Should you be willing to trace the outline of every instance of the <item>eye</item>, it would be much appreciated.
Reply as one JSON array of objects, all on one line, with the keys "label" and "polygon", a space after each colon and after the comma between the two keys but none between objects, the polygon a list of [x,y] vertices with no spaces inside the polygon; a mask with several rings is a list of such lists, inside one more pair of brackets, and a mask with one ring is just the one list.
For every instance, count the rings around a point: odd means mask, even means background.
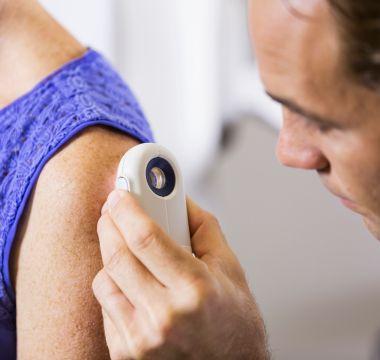
[{"label": "eye", "polygon": [[303,116],[301,116],[308,126],[310,126],[316,129],[321,133],[326,133],[331,131],[338,128],[337,127],[337,126],[331,123],[326,122],[313,119]]},{"label": "eye", "polygon": [[295,121],[299,121],[303,122],[306,126],[317,130],[321,133],[326,133],[336,129],[340,129],[342,127],[330,121],[310,116],[308,116],[293,109],[286,107],[284,107],[284,118],[286,117],[290,119],[294,119]]},{"label": "eye", "polygon": [[326,133],[332,130],[333,128],[330,124],[318,123],[316,125],[321,133]]}]

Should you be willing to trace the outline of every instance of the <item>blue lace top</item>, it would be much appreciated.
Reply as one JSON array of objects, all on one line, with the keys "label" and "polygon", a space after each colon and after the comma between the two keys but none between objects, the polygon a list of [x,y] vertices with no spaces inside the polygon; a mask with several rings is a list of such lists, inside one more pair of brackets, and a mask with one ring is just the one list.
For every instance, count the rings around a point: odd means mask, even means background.
[{"label": "blue lace top", "polygon": [[142,142],[152,142],[153,138],[149,125],[136,100],[128,87],[105,59],[96,51],[89,49],[84,56],[68,63],[42,81],[32,90],[0,111],[0,358],[3,360],[16,358],[15,296],[10,279],[9,258],[18,223],[32,189],[44,165],[57,151],[62,146],[84,128],[95,125],[105,125],[122,131],[136,138]]}]

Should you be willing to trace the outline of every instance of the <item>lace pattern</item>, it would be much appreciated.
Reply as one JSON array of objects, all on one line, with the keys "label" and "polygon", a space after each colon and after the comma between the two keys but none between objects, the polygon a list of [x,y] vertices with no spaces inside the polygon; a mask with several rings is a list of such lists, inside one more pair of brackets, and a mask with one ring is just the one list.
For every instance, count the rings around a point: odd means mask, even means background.
[{"label": "lace pattern", "polygon": [[28,93],[0,111],[0,283],[0,323],[14,328],[15,320],[15,303],[14,294],[9,278],[8,259],[17,225],[30,192],[43,166],[59,147],[85,127],[99,124],[108,125],[123,131],[144,142],[154,141],[151,130],[139,105],[128,87],[100,54],[91,49],[82,57],[67,64],[44,80]]}]

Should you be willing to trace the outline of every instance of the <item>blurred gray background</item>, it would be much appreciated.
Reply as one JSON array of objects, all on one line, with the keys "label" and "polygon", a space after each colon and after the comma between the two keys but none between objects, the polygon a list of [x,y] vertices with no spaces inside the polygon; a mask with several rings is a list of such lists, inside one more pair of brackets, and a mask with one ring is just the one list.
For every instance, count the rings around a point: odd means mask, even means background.
[{"label": "blurred gray background", "polygon": [[367,233],[360,218],[351,213],[323,189],[315,173],[282,168],[277,162],[274,152],[278,130],[281,125],[280,110],[263,93],[248,38],[246,4],[244,0],[80,0],[42,1],[53,14],[84,43],[104,53],[121,73],[138,97],[153,127],[157,140],[175,152],[184,171],[188,192],[202,205],[218,216],[228,239],[243,265],[266,322],[274,358],[283,360],[320,359],[348,360],[377,359],[377,346],[380,342],[380,288],[378,284],[380,269],[380,244]]}]

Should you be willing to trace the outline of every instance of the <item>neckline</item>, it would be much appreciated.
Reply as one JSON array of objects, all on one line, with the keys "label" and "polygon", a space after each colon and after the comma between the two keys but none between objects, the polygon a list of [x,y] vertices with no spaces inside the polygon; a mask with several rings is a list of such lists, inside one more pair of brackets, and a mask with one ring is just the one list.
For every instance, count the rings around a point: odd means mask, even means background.
[{"label": "neckline", "polygon": [[54,78],[61,73],[66,71],[72,68],[77,66],[78,64],[85,63],[91,61],[95,58],[101,55],[95,50],[89,47],[88,47],[85,53],[80,56],[73,59],[65,63],[55,70],[46,76],[37,83],[29,90],[4,107],[0,109],[0,117],[11,110],[11,109],[15,107],[20,103],[24,101],[31,96],[37,91],[41,88],[45,86]]}]

